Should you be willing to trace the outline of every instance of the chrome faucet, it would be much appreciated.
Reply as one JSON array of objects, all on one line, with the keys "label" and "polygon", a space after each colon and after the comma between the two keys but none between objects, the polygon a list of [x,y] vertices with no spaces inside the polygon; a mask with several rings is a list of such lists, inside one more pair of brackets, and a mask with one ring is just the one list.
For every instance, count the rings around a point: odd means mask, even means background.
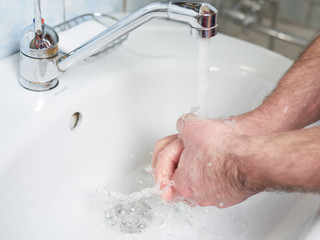
[{"label": "chrome faucet", "polygon": [[35,14],[37,19],[34,20],[35,23],[27,27],[23,34],[20,44],[20,70],[19,83],[27,89],[37,91],[44,91],[49,90],[57,86],[59,75],[77,63],[82,61],[98,51],[98,50],[130,32],[145,23],[154,18],[166,18],[186,23],[190,25],[190,32],[192,36],[204,38],[211,38],[217,34],[217,10],[209,4],[205,3],[175,2],[158,2],[150,4],[131,14],[107,29],[71,52],[62,56],[58,50],[59,37],[53,28],[43,23],[41,17],[40,4],[40,0],[35,0]]}]

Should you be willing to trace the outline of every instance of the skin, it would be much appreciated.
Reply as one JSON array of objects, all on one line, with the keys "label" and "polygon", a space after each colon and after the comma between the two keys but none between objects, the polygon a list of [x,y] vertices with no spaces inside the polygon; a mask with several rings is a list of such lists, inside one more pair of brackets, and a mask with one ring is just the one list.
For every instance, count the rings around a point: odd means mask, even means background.
[{"label": "skin", "polygon": [[247,135],[259,135],[277,132],[288,131],[300,129],[320,119],[320,96],[319,92],[320,88],[320,37],[318,37],[298,60],[289,70],[279,82],[278,86],[274,90],[265,100],[261,106],[254,110],[248,113],[233,118],[238,121],[237,122],[236,130]]},{"label": "skin", "polygon": [[[289,191],[320,191],[320,127],[314,127],[307,129],[302,128],[320,119],[320,38],[317,38],[280,81],[277,87],[260,107],[248,113],[233,117],[227,121],[217,120],[201,119],[191,114],[181,117],[177,123],[177,134],[166,137],[158,141],[155,146],[152,165],[156,181],[163,190],[162,197],[163,201],[182,200],[189,204],[204,206],[216,206],[222,208],[231,206],[241,202],[253,195],[267,189],[277,189]],[[175,183],[172,186],[165,188],[171,180]],[[229,124],[232,119],[234,124]]]}]

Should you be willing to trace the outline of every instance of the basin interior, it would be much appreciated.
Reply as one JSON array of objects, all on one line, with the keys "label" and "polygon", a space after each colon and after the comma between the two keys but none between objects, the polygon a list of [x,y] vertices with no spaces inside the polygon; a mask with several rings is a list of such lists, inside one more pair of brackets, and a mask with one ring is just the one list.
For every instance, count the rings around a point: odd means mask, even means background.
[{"label": "basin interior", "polygon": [[[128,194],[153,186],[153,177],[146,170],[151,164],[151,155],[155,141],[167,135],[175,133],[175,122],[181,115],[190,111],[191,107],[196,106],[196,40],[189,37],[183,25],[157,21],[134,32],[126,43],[105,55],[97,57],[75,67],[61,76],[59,88],[35,97],[34,107],[43,101],[43,106],[25,126],[15,144],[19,150],[6,155],[10,162],[1,172],[0,188],[3,195],[0,200],[0,235],[8,239],[176,239],[297,239],[302,236],[319,205],[319,197],[313,194],[261,193],[236,206],[221,210],[213,207],[203,208],[193,208],[183,205],[170,206],[161,204],[155,195],[140,199],[137,208],[151,209],[151,215],[144,221],[149,223],[142,232],[134,233],[110,225],[107,214],[119,204],[113,201],[115,195]],[[210,70],[209,103],[209,117],[225,117],[249,111],[260,104],[264,98],[273,88],[277,80],[291,63],[278,55],[220,34],[213,40],[212,61]],[[76,113],[82,116],[75,128],[70,129],[70,119]],[[252,56],[245,55],[250,49]],[[262,62],[257,64],[259,57]]]}]

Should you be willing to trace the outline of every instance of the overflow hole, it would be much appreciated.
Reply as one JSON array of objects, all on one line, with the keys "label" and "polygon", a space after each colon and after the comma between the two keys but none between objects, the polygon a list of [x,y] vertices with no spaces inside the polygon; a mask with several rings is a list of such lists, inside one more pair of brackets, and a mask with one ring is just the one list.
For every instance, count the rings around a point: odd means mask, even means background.
[{"label": "overflow hole", "polygon": [[70,130],[74,130],[79,127],[80,124],[82,120],[82,114],[78,112],[75,112],[71,117],[69,123]]}]

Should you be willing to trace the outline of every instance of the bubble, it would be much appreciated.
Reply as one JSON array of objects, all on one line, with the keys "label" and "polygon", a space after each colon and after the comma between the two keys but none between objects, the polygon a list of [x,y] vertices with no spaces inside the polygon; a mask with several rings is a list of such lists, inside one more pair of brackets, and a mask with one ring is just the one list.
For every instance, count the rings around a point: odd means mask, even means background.
[{"label": "bubble", "polygon": [[150,173],[152,173],[152,167],[151,166],[147,166],[144,168],[145,172]]}]

